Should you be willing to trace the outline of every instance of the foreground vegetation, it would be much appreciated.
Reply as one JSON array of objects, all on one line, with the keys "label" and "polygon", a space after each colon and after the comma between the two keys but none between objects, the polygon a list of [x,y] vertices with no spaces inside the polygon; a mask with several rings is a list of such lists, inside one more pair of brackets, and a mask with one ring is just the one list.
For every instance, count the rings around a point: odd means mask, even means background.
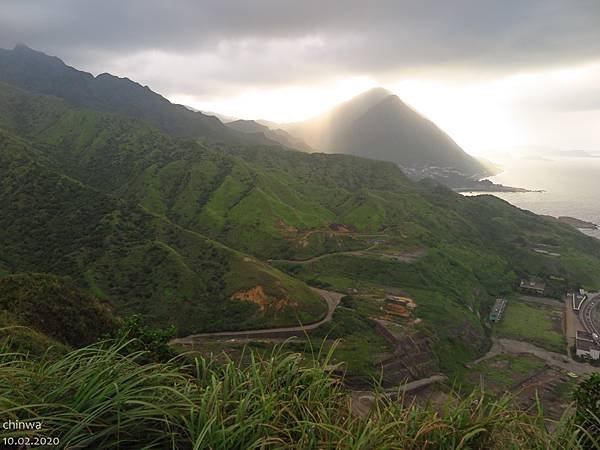
[{"label": "foreground vegetation", "polygon": [[333,448],[355,449],[372,448],[421,449],[427,447],[448,449],[467,448],[527,448],[538,449],[557,448],[576,449],[593,442],[568,414],[555,425],[555,432],[548,432],[541,411],[528,415],[511,407],[509,397],[492,399],[478,392],[463,399],[453,399],[438,407],[409,404],[380,397],[368,417],[355,416],[341,379],[332,377],[328,354],[315,354],[310,361],[278,348],[262,359],[251,354],[251,363],[243,368],[230,359],[220,363],[213,359],[179,357],[166,363],[138,363],[147,356],[142,352],[128,352],[131,341],[101,343],[72,351],[55,360],[37,360],[3,350],[0,354],[0,404],[4,420],[42,421],[42,430],[5,432],[2,437],[39,435],[60,437],[60,447],[119,448]]}]

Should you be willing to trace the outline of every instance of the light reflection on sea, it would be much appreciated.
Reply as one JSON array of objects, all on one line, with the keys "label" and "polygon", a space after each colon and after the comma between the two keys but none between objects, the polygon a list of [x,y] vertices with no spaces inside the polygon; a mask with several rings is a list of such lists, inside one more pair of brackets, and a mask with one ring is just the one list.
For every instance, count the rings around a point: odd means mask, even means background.
[{"label": "light reflection on sea", "polygon": [[[549,159],[516,159],[510,162],[501,162],[504,172],[489,179],[495,183],[534,190],[541,190],[545,192],[501,193],[492,193],[497,196],[520,208],[529,210],[538,214],[544,214],[554,216],[570,216],[580,219],[600,224],[600,158],[570,158],[558,157]],[[600,230],[593,230],[581,229],[582,232],[600,239]],[[466,195],[473,195],[478,193],[473,192]]]}]

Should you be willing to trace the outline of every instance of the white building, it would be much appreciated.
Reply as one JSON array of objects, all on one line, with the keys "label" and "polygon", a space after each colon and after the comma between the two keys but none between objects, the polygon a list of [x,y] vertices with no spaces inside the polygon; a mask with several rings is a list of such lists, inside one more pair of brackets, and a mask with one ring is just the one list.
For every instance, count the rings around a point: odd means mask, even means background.
[{"label": "white building", "polygon": [[600,359],[600,345],[594,340],[592,335],[586,331],[582,331],[578,330],[576,333],[576,342],[575,340],[576,354],[577,356],[589,358],[595,360]]}]

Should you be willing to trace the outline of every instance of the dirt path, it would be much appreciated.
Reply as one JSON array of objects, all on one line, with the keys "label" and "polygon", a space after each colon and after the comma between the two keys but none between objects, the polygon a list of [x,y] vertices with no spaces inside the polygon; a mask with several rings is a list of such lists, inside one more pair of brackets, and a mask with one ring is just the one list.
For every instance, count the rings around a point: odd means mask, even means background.
[{"label": "dirt path", "polygon": [[180,338],[172,339],[171,344],[191,345],[197,340],[205,338],[219,337],[220,338],[237,338],[242,339],[256,337],[287,337],[295,335],[302,335],[306,332],[317,328],[327,322],[331,320],[332,316],[343,295],[342,293],[315,288],[310,288],[320,295],[327,303],[328,310],[324,318],[316,322],[299,326],[287,327],[281,327],[251,330],[216,332],[195,334]]},{"label": "dirt path", "polygon": [[503,338],[493,338],[493,346],[487,354],[469,364],[471,366],[483,361],[494,357],[501,354],[531,354],[541,359],[551,366],[556,367],[565,371],[571,371],[580,375],[600,371],[600,369],[587,364],[577,362],[570,359],[564,355],[543,349],[527,342]]},{"label": "dirt path", "polygon": [[544,297],[538,297],[523,295],[522,294],[519,298],[523,301],[535,304],[542,304],[554,308],[562,310],[564,304],[563,300],[556,299]]},{"label": "dirt path", "polygon": [[320,260],[324,258],[332,256],[343,255],[358,256],[363,255],[370,250],[374,249],[377,245],[377,243],[365,249],[347,251],[333,252],[327,253],[310,258],[309,259],[299,260],[275,259],[269,260],[269,262],[280,263],[305,264]]},{"label": "dirt path", "polygon": [[572,308],[572,300],[569,296],[565,296],[564,300],[565,316],[565,334],[567,345],[567,352],[569,352],[571,347],[575,345],[576,330],[583,329],[576,313]]},{"label": "dirt path", "polygon": [[341,255],[358,256],[373,256],[391,259],[398,261],[410,263],[426,255],[426,249],[421,248],[395,253],[375,253],[370,251],[376,248],[379,244],[375,244],[365,249],[357,250],[334,252],[327,253],[303,260],[297,260],[277,259],[269,260],[269,262],[280,263],[305,264],[317,261],[328,257]]}]

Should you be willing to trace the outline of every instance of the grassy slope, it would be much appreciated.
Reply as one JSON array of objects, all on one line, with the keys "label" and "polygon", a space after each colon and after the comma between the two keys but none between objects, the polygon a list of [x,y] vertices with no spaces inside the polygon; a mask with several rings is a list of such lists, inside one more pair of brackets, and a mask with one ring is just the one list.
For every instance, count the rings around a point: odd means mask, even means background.
[{"label": "grassy slope", "polygon": [[[279,349],[263,358],[253,355],[250,365],[240,366],[230,360],[219,362],[214,358],[196,358],[191,361],[179,360],[177,364],[139,364],[141,354],[127,354],[116,344],[74,350],[60,359],[42,364],[32,358],[18,358],[0,348],[0,405],[8,420],[42,420],[43,431],[28,431],[29,435],[60,436],[60,445],[69,448],[279,448],[302,449],[325,448],[398,448],[413,450],[425,448],[448,449],[466,448],[475,449],[542,449],[555,448],[574,449],[593,448],[592,440],[586,446],[570,412],[548,432],[541,411],[527,413],[514,409],[508,396],[493,400],[478,392],[460,400],[452,396],[442,405],[420,405],[398,399],[377,398],[375,410],[363,418],[353,413],[351,401],[340,380],[332,377],[327,356],[305,360],[297,354],[282,353]],[[8,430],[4,437],[18,436],[19,431]]]},{"label": "grassy slope", "polygon": [[25,273],[6,276],[0,279],[0,326],[7,327],[1,334],[10,336],[12,347],[19,351],[28,351],[41,355],[50,344],[61,348],[63,344],[75,347],[83,346],[93,342],[115,329],[117,323],[109,306],[100,302],[87,292],[76,286],[68,279],[46,274]]},{"label": "grassy slope", "polygon": [[[306,286],[265,265],[192,232],[184,230],[163,218],[147,212],[133,204],[104,195],[52,170],[37,162],[35,156],[26,143],[5,133],[0,133],[0,203],[2,211],[0,234],[3,244],[0,254],[0,261],[7,272],[30,271],[50,272],[70,276],[80,285],[89,288],[96,296],[113,301],[119,313],[142,312],[153,323],[163,325],[174,323],[181,333],[228,328],[241,328],[279,324],[296,324],[299,317],[304,320],[316,320],[325,313],[325,305]],[[255,287],[255,283],[265,285],[267,292],[276,297],[289,297],[298,301],[298,307],[274,317],[261,313],[256,306],[247,302],[231,301],[227,298],[238,289]],[[232,282],[231,270],[252,274],[244,281]]]},{"label": "grassy slope", "polygon": [[564,353],[566,349],[566,342],[563,333],[557,331],[555,323],[552,318],[557,316],[545,306],[537,306],[514,299],[509,301],[502,319],[499,323],[494,326],[494,331],[500,336],[532,342],[546,349],[559,353]]},{"label": "grassy slope", "polygon": [[519,355],[502,354],[481,362],[465,373],[465,379],[462,383],[470,384],[472,388],[483,385],[487,391],[496,393],[509,392],[516,385],[544,367],[545,365],[544,361],[534,356],[525,354]]},{"label": "grassy slope", "polygon": [[425,258],[413,264],[395,262],[374,258],[362,258],[343,256],[326,258],[306,265],[282,265],[299,277],[311,283],[325,283],[339,290],[350,288],[380,286],[390,286],[400,288],[409,293],[417,302],[416,316],[424,320],[429,332],[438,337],[435,346],[443,369],[449,371],[454,370],[461,361],[467,361],[486,347],[483,326],[472,312],[480,309],[483,296],[479,290],[484,289],[469,269],[442,250],[430,250]]}]

